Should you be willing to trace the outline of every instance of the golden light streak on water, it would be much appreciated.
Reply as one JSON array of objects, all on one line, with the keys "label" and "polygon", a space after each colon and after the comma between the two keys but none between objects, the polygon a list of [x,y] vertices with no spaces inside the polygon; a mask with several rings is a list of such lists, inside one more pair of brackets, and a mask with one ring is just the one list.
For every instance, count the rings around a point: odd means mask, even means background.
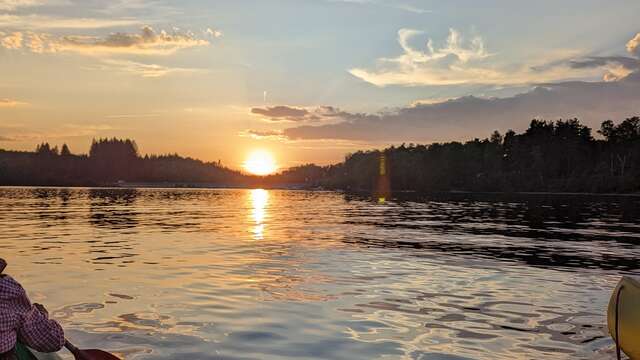
[{"label": "golden light streak on water", "polygon": [[253,234],[253,238],[256,240],[261,240],[264,238],[265,226],[265,220],[267,213],[267,208],[269,200],[269,191],[262,189],[253,189],[249,192],[252,211],[251,212],[251,216],[255,224],[251,230]]}]

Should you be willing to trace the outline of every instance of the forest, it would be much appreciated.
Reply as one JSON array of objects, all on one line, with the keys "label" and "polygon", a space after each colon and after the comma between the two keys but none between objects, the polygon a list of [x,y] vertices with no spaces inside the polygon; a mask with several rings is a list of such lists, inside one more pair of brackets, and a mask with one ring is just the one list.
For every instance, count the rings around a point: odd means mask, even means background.
[{"label": "forest", "polygon": [[264,177],[251,176],[223,166],[216,162],[206,162],[177,155],[140,155],[133,140],[105,139],[94,140],[88,155],[74,155],[65,144],[59,149],[46,143],[38,145],[34,153],[0,150],[0,185],[36,185],[107,186],[120,183],[163,184],[186,186],[244,186],[321,188],[386,193],[394,191],[438,192],[443,191],[528,192],[573,192],[628,193],[640,191],[640,117],[631,117],[617,124],[610,120],[604,121],[596,132],[574,119],[553,121],[533,120],[524,132],[519,133],[509,130],[504,135],[495,130],[489,137],[465,142],[454,142],[392,146],[382,150],[359,151],[347,155],[342,163],[325,166],[310,164],[287,169],[277,174]]},{"label": "forest", "polygon": [[325,174],[317,181],[325,187],[352,190],[361,190],[394,191],[475,191],[498,192],[577,192],[617,193],[638,192],[640,188],[640,117],[631,117],[617,124],[609,120],[603,122],[597,131],[599,138],[595,139],[592,129],[583,125],[576,119],[552,121],[532,120],[527,130],[519,134],[509,130],[503,135],[495,131],[487,138],[462,142],[435,143],[427,145],[405,144],[390,147],[380,151],[360,151],[346,156],[344,162],[325,168]]},{"label": "forest", "polygon": [[88,155],[73,155],[66,144],[59,149],[47,143],[39,144],[33,152],[24,152],[0,150],[0,185],[88,186],[112,186],[127,183],[136,183],[144,185],[191,186],[253,186],[257,179],[226,167],[216,162],[209,163],[175,154],[171,155],[150,155],[140,156],[136,143],[132,140],[113,139],[93,140]]}]

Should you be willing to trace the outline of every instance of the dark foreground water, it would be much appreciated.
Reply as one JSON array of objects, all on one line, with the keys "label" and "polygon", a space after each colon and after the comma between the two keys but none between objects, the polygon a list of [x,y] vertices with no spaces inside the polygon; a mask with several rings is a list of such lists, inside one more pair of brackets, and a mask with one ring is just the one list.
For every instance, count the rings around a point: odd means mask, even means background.
[{"label": "dark foreground water", "polygon": [[34,300],[46,304],[68,331],[68,336],[80,346],[107,348],[132,359],[595,359],[611,356],[611,340],[607,337],[604,312],[611,291],[621,274],[640,274],[640,198],[626,197],[455,195],[377,202],[369,199],[329,192],[242,190],[209,190],[0,188],[0,255],[10,260],[9,272],[22,281]]}]

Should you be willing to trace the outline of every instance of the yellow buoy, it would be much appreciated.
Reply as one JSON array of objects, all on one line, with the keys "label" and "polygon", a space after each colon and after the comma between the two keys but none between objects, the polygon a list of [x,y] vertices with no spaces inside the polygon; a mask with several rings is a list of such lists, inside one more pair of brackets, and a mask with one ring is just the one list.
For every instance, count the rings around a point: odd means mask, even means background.
[{"label": "yellow buoy", "polygon": [[630,277],[624,276],[620,281],[614,290],[609,302],[608,309],[607,320],[609,331],[614,340],[621,350],[632,359],[640,359],[640,281]]}]

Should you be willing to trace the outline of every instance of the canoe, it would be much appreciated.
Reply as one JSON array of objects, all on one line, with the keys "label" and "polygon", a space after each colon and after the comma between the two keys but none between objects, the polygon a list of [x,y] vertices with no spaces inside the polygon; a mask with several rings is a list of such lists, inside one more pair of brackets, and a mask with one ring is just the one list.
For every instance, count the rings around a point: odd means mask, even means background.
[{"label": "canoe", "polygon": [[607,320],[609,332],[616,343],[624,353],[632,359],[640,359],[640,281],[625,275],[620,281],[614,290],[610,299],[608,307]]},{"label": "canoe", "polygon": [[36,352],[19,343],[16,346],[16,353],[18,360],[62,360],[57,354],[45,354]]}]

